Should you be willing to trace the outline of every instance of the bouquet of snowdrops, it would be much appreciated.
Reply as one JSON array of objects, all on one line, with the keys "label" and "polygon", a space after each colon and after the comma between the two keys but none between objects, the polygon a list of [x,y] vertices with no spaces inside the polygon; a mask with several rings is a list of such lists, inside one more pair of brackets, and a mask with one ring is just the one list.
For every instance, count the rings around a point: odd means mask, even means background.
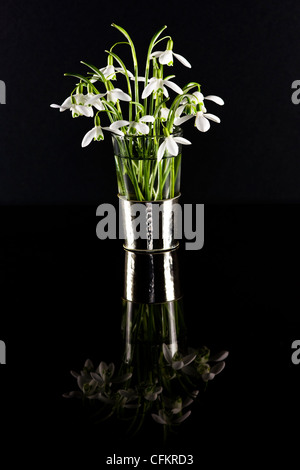
[{"label": "bouquet of snowdrops", "polygon": [[[117,174],[119,194],[127,199],[146,200],[150,201],[171,198],[179,194],[181,146],[192,143],[183,137],[180,125],[193,118],[196,128],[205,133],[210,127],[210,121],[221,122],[218,117],[207,112],[204,101],[212,101],[220,105],[224,104],[223,100],[216,95],[203,96],[199,82],[190,82],[181,88],[172,79],[176,76],[165,74],[165,69],[173,65],[174,57],[185,66],[191,68],[190,64],[183,56],[173,52],[173,39],[169,36],[160,37],[166,26],[160,29],[151,39],[147,54],[144,76],[139,75],[138,61],[133,41],[127,32],[120,26],[111,24],[125,36],[126,41],[116,43],[107,51],[107,65],[101,69],[87,62],[82,62],[89,70],[86,75],[65,73],[79,80],[69,97],[61,105],[53,104],[51,106],[61,111],[70,110],[73,117],[86,116],[94,119],[94,126],[83,137],[81,145],[86,148],[93,140],[100,141],[104,139],[104,131],[108,131],[112,134]],[[116,46],[129,45],[133,61],[133,73],[129,71],[120,57],[115,52]],[[126,80],[126,92],[118,87],[114,87],[114,83],[120,75]],[[166,50],[156,50],[157,44],[166,41]],[[109,121],[108,125],[102,125],[102,115]],[[169,89],[176,95],[172,99],[169,95]]]}]

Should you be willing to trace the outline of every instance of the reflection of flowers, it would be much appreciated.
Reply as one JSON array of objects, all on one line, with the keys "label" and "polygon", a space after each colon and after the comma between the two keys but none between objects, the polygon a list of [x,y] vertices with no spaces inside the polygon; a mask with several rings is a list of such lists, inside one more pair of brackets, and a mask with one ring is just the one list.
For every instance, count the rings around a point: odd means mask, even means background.
[{"label": "reflection of flowers", "polygon": [[[200,375],[205,382],[211,380],[224,369],[225,365],[225,360],[229,354],[228,351],[222,351],[214,356],[210,357],[210,352],[207,347],[203,347],[198,350],[191,350],[195,356],[195,360],[193,365],[188,365],[188,364],[184,367],[182,369],[185,374],[196,377]],[[218,363],[211,366],[210,362],[211,363],[216,362]]]},{"label": "reflection of flowers", "polygon": [[179,370],[188,365],[196,358],[196,354],[193,353],[188,355],[184,357],[180,357],[180,356],[177,352],[173,357],[172,355],[169,347],[165,344],[163,344],[163,353],[166,360],[171,367],[175,370]]},{"label": "reflection of flowers", "polygon": [[122,383],[128,381],[133,374],[129,373],[113,378],[115,367],[113,363],[107,364],[103,360],[95,370],[92,361],[88,359],[85,363],[82,371],[79,373],[71,371],[71,375],[77,379],[77,383],[80,391],[73,391],[63,395],[66,398],[74,397],[94,399],[98,399],[105,402],[105,401],[110,400],[108,391],[113,383]]},{"label": "reflection of flowers", "polygon": [[[134,435],[148,418],[164,426],[164,435],[167,430],[184,422],[191,414],[190,408],[194,401],[199,399],[199,392],[205,390],[208,382],[223,370],[228,352],[224,351],[214,356],[210,356],[210,350],[206,347],[194,349],[179,348],[177,335],[184,333],[184,326],[180,301],[168,302],[164,304],[136,304],[124,300],[124,315],[122,325],[125,343],[125,350],[124,359],[117,374],[113,363],[100,362],[99,366],[95,369],[91,361],[87,360],[80,374],[72,372],[77,381],[79,390],[63,395],[67,397],[79,397],[94,403],[98,419],[103,420],[113,416],[131,421],[130,430]],[[165,342],[159,343],[159,337]]]},{"label": "reflection of flowers", "polygon": [[191,412],[191,410],[190,410],[184,414],[178,417],[177,417],[173,414],[169,412],[170,413],[168,413],[162,409],[158,411],[158,414],[152,414],[153,419],[158,423],[160,424],[169,425],[179,424],[181,423],[190,416]]}]

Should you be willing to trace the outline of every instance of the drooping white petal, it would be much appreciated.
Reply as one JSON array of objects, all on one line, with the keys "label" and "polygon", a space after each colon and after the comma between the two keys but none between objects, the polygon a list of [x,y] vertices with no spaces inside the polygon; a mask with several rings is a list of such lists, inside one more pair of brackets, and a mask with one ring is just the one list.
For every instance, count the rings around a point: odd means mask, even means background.
[{"label": "drooping white petal", "polygon": [[[141,76],[138,76],[137,79],[138,82],[145,82],[145,77]],[[130,77],[130,80],[135,81],[135,78],[132,74],[132,77]]]},{"label": "drooping white petal", "polygon": [[195,121],[195,125],[199,131],[204,132],[208,131],[210,127],[210,124],[208,120],[204,117],[202,112],[197,112],[196,118]]},{"label": "drooping white petal", "polygon": [[170,136],[166,138],[166,147],[170,155],[174,155],[174,156],[178,155],[179,150],[178,146],[176,142],[172,136]]},{"label": "drooping white petal", "polygon": [[[123,74],[125,74],[125,72],[123,68],[121,67],[115,67],[115,71],[119,72]],[[130,71],[126,69],[127,74],[130,79],[135,77],[134,76]]]},{"label": "drooping white petal", "polygon": [[167,86],[177,93],[179,94],[183,94],[183,90],[177,85],[173,82],[166,80],[163,81],[165,86]]},{"label": "drooping white petal", "polygon": [[159,63],[164,65],[173,64],[173,55],[171,50],[167,50],[163,52],[162,52],[159,57]]},{"label": "drooping white petal", "polygon": [[72,101],[71,97],[69,97],[61,104],[61,108],[60,110],[61,112],[67,110],[65,109],[70,109],[71,105],[72,105]]},{"label": "drooping white petal", "polygon": [[105,107],[100,99],[96,101],[93,104],[93,105],[96,109],[100,111],[105,110]]},{"label": "drooping white petal", "polygon": [[151,79],[148,84],[145,88],[142,94],[142,99],[144,99],[148,97],[153,91],[157,89],[157,79],[153,80]]},{"label": "drooping white petal", "polygon": [[[190,141],[182,137],[174,137],[174,140],[179,143],[182,144],[186,145],[193,144]],[[195,356],[196,358],[196,355]]]},{"label": "drooping white petal", "polygon": [[114,104],[119,98],[119,100],[126,101],[131,101],[131,97],[120,89],[118,88],[116,88],[107,92],[108,100],[108,101],[112,101]]},{"label": "drooping white petal", "polygon": [[[169,111],[169,109],[165,107],[163,108],[161,108],[160,111],[160,116],[162,120],[166,121],[168,117]],[[175,124],[176,126],[176,123]]]},{"label": "drooping white petal", "polygon": [[175,117],[174,123],[177,127],[178,126],[194,117],[193,115],[187,115],[182,117],[176,118]]},{"label": "drooping white petal", "polygon": [[155,119],[154,116],[150,115],[146,115],[142,117],[138,120],[140,121],[145,122],[154,122]]},{"label": "drooping white petal", "polygon": [[180,105],[176,110],[175,115],[175,116],[179,118],[184,110],[186,106],[186,103],[184,103],[186,100],[183,100],[180,102],[185,104]]},{"label": "drooping white petal", "polygon": [[130,124],[129,121],[123,120],[119,120],[114,122],[110,125],[110,126],[111,129],[115,130],[128,125]]},{"label": "drooping white petal", "polygon": [[55,108],[60,108],[61,110],[62,111],[64,111],[68,109],[67,107],[63,109],[62,110],[61,107],[62,109],[61,105],[55,104],[50,104],[50,107]]},{"label": "drooping white petal", "polygon": [[162,144],[160,146],[157,153],[157,157],[158,161],[162,161],[161,160],[163,157],[165,152],[166,144],[166,140],[164,140]]},{"label": "drooping white petal", "polygon": [[[197,104],[198,103],[203,103],[204,99],[204,97],[202,93],[197,91],[195,92],[191,95],[191,99],[193,103]],[[195,99],[196,97],[196,101]]]},{"label": "drooping white petal", "polygon": [[213,95],[209,95],[205,97],[205,99],[210,100],[218,104],[219,105],[224,105],[224,100],[221,98],[217,96]]},{"label": "drooping white petal", "polygon": [[114,68],[113,65],[107,65],[107,66],[100,68],[100,72],[106,77],[106,76],[110,74],[108,73],[114,72]]},{"label": "drooping white petal", "polygon": [[167,88],[163,86],[162,88],[164,96],[165,95],[168,99],[169,95]]},{"label": "drooping white petal", "polygon": [[98,102],[98,100],[105,96],[108,93],[102,93],[104,94],[99,94],[93,95],[95,94],[90,94],[89,93],[88,98],[85,103],[87,105],[94,105],[95,102]]},{"label": "drooping white petal", "polygon": [[152,53],[151,52],[150,58],[155,57],[161,57],[159,56],[165,52],[163,51],[156,51]]},{"label": "drooping white petal", "polygon": [[220,123],[221,122],[219,117],[218,117],[214,115],[209,113],[205,113],[205,116],[206,118],[218,123]]},{"label": "drooping white petal", "polygon": [[124,136],[124,133],[120,130],[116,128],[116,129],[111,128],[111,126],[109,127],[102,127],[103,130],[106,130],[114,133],[115,134],[119,135],[120,136]]},{"label": "drooping white petal", "polygon": [[97,130],[95,126],[94,128],[87,132],[84,137],[81,144],[82,147],[85,147],[90,144],[90,143],[96,136],[96,134]]},{"label": "drooping white petal", "polygon": [[125,134],[120,130],[120,127],[127,126],[129,123],[129,121],[121,120],[113,122],[108,128],[104,128],[102,129],[108,130],[120,136],[122,136]]},{"label": "drooping white petal", "polygon": [[173,52],[173,54],[181,63],[187,67],[191,68],[191,64],[182,56],[183,55],[177,54]]},{"label": "drooping white petal", "polygon": [[101,80],[102,81],[101,77],[98,75],[94,75],[90,78],[90,82],[93,83],[94,83],[98,80]]},{"label": "drooping white petal", "polygon": [[149,130],[149,126],[141,122],[138,123],[133,123],[135,124],[131,127],[133,127],[139,132],[142,134],[148,134],[150,129]]},{"label": "drooping white petal", "polygon": [[87,95],[85,95],[82,93],[77,93],[73,95],[73,98],[75,98],[76,104],[83,105],[85,105],[87,97]]},{"label": "drooping white petal", "polygon": [[83,115],[87,117],[93,117],[94,114],[93,109],[92,107],[88,107],[83,105],[72,105],[72,109],[77,113],[81,115]]},{"label": "drooping white petal", "polygon": [[94,106],[97,109],[101,111],[101,110],[105,110],[105,108],[101,100],[101,96],[104,96],[102,95],[95,95],[92,93],[88,93],[86,96],[86,100],[85,104],[88,105]]},{"label": "drooping white petal", "polygon": [[59,108],[60,110],[60,112],[62,112],[70,108],[72,104],[72,100],[70,96],[69,97],[65,99],[63,103],[60,105],[55,104],[51,104],[50,107],[55,108]]}]

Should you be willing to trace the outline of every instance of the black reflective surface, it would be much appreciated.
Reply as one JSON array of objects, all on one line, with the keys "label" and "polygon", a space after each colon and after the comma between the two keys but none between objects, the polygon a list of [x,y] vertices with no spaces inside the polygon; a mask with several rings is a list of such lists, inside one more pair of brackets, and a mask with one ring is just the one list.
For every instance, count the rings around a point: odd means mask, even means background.
[{"label": "black reflective surface", "polygon": [[193,454],[195,463],[216,461],[240,467],[241,458],[237,448],[253,463],[259,459],[267,463],[282,455],[292,460],[296,447],[296,424],[299,419],[299,367],[291,363],[291,342],[299,337],[298,298],[299,232],[296,206],[205,206],[205,244],[202,250],[195,252],[179,249],[178,255],[187,339],[191,347],[206,345],[214,352],[224,349],[230,351],[224,371],[211,383],[200,401],[194,403],[191,415],[164,444],[158,431],[160,425],[153,421],[133,439],[126,438],[125,430],[118,420],[107,421],[104,427],[95,427],[85,410],[79,407],[77,401],[63,399],[62,394],[74,389],[74,379],[68,371],[80,369],[88,357],[97,365],[101,361],[118,363],[124,352],[124,338],[121,333],[122,305],[124,282],[124,251],[119,240],[98,240],[95,234],[96,220],[94,207],[1,208],[1,338],[7,345],[7,364],[0,369],[1,393],[0,401],[4,448],[13,443],[18,447],[19,453],[10,454],[11,461],[32,462],[35,467],[41,465],[36,448],[53,467],[59,460],[75,469],[84,461],[101,468],[109,455],[148,455],[159,453]]}]

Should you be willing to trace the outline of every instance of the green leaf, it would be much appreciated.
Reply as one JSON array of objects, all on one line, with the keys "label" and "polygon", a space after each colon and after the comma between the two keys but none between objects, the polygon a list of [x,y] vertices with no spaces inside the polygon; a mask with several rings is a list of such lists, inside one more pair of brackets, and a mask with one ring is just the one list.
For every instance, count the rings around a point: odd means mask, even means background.
[{"label": "green leaf", "polygon": [[82,76],[83,75],[77,74],[65,73],[64,76],[75,77],[73,78],[78,78],[83,81],[87,84],[90,85],[91,89],[93,89],[96,94],[100,94],[100,93],[93,83],[86,77]]},{"label": "green leaf", "polygon": [[159,39],[159,40],[154,43],[153,47],[154,47],[160,42],[166,39],[172,39],[171,36],[164,36],[164,37]]},{"label": "green leaf", "polygon": [[103,74],[98,68],[91,64],[87,63],[83,61],[80,62],[85,65],[91,69],[98,75],[100,76],[102,81],[105,82],[106,82],[106,80]]},{"label": "green leaf", "polygon": [[167,27],[165,24],[152,38],[149,46],[149,50],[153,48],[155,44],[156,39],[160,36],[160,35]]},{"label": "green leaf", "polygon": [[128,87],[128,91],[131,98],[132,96],[131,88],[130,84],[130,81],[127,70],[124,63],[123,62],[120,58],[119,56],[114,53],[110,51],[104,51],[106,52],[114,58],[119,64],[123,68],[125,76],[126,76]]},{"label": "green leaf", "polygon": [[170,76],[166,76],[164,79],[164,80],[168,80],[173,78],[176,76],[174,75],[168,75]]},{"label": "green leaf", "polygon": [[130,103],[134,104],[140,108],[144,116],[145,113],[145,110],[143,105],[142,104],[138,102],[133,101]]},{"label": "green leaf", "polygon": [[110,25],[112,26],[119,30],[127,39],[130,46],[131,46],[133,59],[135,67],[137,64],[137,60],[134,46],[133,42],[131,38],[125,29],[113,23]]},{"label": "green leaf", "polygon": [[129,42],[123,42],[125,41],[121,42],[118,42],[113,45],[110,49],[111,52],[112,50],[115,46],[122,44],[125,44],[130,45]]},{"label": "green leaf", "polygon": [[157,117],[161,107],[162,107],[162,105],[166,103],[168,101],[169,101],[170,98],[168,98],[164,99],[155,109],[154,114],[155,119]]},{"label": "green leaf", "polygon": [[199,83],[195,82],[190,82],[187,84],[182,88],[184,92],[187,89],[185,88],[189,88],[190,89],[194,87],[197,87],[199,90],[200,92],[201,85]]},{"label": "green leaf", "polygon": [[67,76],[77,78],[94,87],[93,85],[88,78],[83,76],[84,75],[79,74],[65,73],[64,76]]}]

